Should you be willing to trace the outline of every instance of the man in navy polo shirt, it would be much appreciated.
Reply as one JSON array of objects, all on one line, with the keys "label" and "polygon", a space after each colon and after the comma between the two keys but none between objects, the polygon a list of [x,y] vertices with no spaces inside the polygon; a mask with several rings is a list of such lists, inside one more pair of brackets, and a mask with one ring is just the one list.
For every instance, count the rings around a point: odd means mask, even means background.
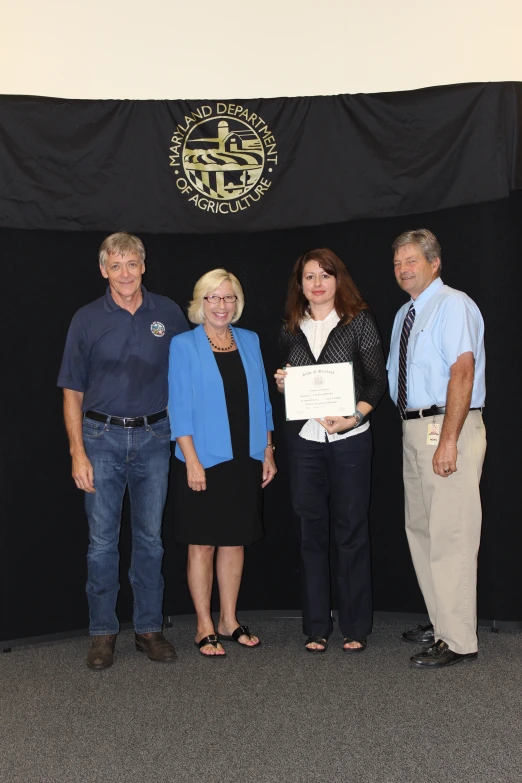
[{"label": "man in navy polo shirt", "polygon": [[91,644],[86,663],[92,669],[104,669],[112,665],[118,625],[116,603],[119,586],[119,537],[123,497],[127,486],[130,494],[132,529],[132,554],[129,574],[134,596],[135,647],[154,661],[173,661],[176,656],[173,646],[162,635],[162,610],[163,594],[161,525],[166,496],[170,455],[170,425],[166,408],[169,347],[171,338],[189,328],[180,307],[169,298],[149,293],[141,283],[145,268],[145,250],[140,238],[121,231],[106,238],[99,251],[100,272],[109,284],[105,296],[81,308],[73,317],[68,334],[58,382],[64,393],[64,414],[72,461],[72,475],[77,487],[85,492],[85,504],[89,527],[87,595],[89,604]]}]

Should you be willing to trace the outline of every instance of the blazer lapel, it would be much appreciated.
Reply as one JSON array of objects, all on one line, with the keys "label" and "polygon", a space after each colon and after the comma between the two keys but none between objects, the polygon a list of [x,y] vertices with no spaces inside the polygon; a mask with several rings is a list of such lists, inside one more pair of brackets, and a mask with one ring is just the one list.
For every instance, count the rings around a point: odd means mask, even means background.
[{"label": "blazer lapel", "polygon": [[203,388],[205,435],[207,450],[210,454],[230,458],[232,454],[232,449],[223,382],[204,329],[203,324],[194,329],[194,335],[200,363]]},{"label": "blazer lapel", "polygon": [[242,338],[237,330],[232,327],[234,338],[242,360],[247,382],[249,405],[250,428],[249,435],[251,456],[263,450],[266,444],[267,432],[265,410],[265,402],[263,394],[263,384],[262,371],[257,353],[251,349],[251,341],[246,339],[246,335]]}]

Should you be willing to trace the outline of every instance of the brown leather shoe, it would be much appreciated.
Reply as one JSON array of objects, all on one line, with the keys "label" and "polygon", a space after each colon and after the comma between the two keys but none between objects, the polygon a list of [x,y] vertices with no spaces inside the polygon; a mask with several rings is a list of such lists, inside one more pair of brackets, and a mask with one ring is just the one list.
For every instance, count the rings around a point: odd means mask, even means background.
[{"label": "brown leather shoe", "polygon": [[98,670],[102,670],[110,667],[113,663],[114,652],[117,634],[111,634],[109,635],[103,635],[93,636],[91,644],[87,657],[87,666],[92,669]]},{"label": "brown leather shoe", "polygon": [[135,634],[135,642],[137,651],[147,652],[149,660],[159,662],[170,662],[176,660],[177,656],[173,645],[165,638],[161,632],[153,632],[148,636],[141,634]]}]

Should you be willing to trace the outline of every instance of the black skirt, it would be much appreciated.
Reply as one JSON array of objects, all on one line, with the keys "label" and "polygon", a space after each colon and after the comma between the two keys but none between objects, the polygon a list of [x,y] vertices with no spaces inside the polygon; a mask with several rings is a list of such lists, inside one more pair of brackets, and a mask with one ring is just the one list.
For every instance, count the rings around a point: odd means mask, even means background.
[{"label": "black skirt", "polygon": [[239,351],[231,352],[214,354],[223,381],[232,445],[233,459],[205,469],[207,489],[198,492],[188,488],[186,466],[184,462],[174,458],[174,518],[175,540],[191,544],[219,546],[231,546],[248,545],[262,537],[262,462],[249,456],[249,411],[247,382]]}]

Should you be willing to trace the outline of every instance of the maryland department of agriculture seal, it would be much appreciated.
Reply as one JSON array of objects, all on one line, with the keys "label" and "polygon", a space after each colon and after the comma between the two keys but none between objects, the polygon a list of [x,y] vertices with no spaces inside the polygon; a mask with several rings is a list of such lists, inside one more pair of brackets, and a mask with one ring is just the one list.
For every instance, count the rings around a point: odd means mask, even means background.
[{"label": "maryland department of agriculture seal", "polygon": [[261,199],[271,186],[271,175],[277,165],[277,144],[272,132],[261,117],[237,104],[219,102],[203,105],[186,115],[182,123],[178,124],[171,140],[170,155],[170,166],[175,169],[176,185],[181,193],[196,207],[205,211],[222,214],[231,214],[248,208]]}]

